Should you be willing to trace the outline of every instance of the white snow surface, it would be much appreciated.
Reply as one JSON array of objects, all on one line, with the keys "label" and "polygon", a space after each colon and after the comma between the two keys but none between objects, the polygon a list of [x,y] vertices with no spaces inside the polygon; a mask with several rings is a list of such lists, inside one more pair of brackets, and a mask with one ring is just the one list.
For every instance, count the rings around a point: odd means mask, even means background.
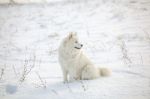
[{"label": "white snow surface", "polygon": [[[150,99],[150,0],[60,0],[62,1],[53,2],[46,4],[21,4],[23,5],[16,4],[12,5],[10,4],[0,5],[0,99]],[[112,75],[109,77],[101,77],[95,80],[76,81],[71,83],[63,83],[61,69],[58,62],[58,47],[63,37],[65,37],[70,32],[77,32],[80,40],[84,45],[83,49],[94,63],[108,68],[112,69]]]}]

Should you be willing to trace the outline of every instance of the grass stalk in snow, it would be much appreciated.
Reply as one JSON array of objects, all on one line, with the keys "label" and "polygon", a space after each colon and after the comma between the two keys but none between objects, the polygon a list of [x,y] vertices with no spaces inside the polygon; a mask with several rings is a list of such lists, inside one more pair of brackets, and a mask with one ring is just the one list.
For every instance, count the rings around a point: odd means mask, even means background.
[{"label": "grass stalk in snow", "polygon": [[143,64],[144,62],[143,63],[143,58],[140,52],[141,63]]},{"label": "grass stalk in snow", "polygon": [[1,80],[4,74],[4,70],[6,69],[2,68],[1,67],[0,79]]},{"label": "grass stalk in snow", "polygon": [[40,83],[41,87],[46,88],[46,80],[43,80],[37,71],[36,74],[38,77],[41,83],[41,85]]},{"label": "grass stalk in snow", "polygon": [[5,63],[4,68],[3,66],[0,70],[0,81],[3,77],[6,69],[6,65]]},{"label": "grass stalk in snow", "polygon": [[[35,66],[35,64],[36,56],[34,54],[33,58],[33,61],[31,61],[32,59],[26,60],[24,61],[24,65],[22,75],[20,79],[20,82],[23,82],[28,74],[30,73]],[[32,62],[31,66],[30,63],[30,62]]]},{"label": "grass stalk in snow", "polygon": [[124,61],[125,65],[126,64],[132,63],[132,62],[129,56],[128,55],[128,51],[126,46],[125,41],[122,41],[120,46],[122,53],[123,56],[122,57]]},{"label": "grass stalk in snow", "polygon": [[58,95],[57,91],[53,89],[51,90],[54,94]]},{"label": "grass stalk in snow", "polygon": [[150,43],[150,34],[147,32],[145,32],[146,36],[147,41],[148,39],[149,45]]},{"label": "grass stalk in snow", "polygon": [[15,75],[17,78],[18,75],[16,74],[18,74],[14,65],[12,67]]}]

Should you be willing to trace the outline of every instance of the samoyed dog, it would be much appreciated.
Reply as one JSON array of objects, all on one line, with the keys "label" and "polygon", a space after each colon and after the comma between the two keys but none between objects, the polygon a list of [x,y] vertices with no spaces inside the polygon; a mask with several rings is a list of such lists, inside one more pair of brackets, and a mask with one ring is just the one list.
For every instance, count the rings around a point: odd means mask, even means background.
[{"label": "samoyed dog", "polygon": [[59,62],[61,66],[62,69],[64,82],[71,82],[77,80],[86,80],[95,79],[101,76],[109,76],[111,72],[110,69],[104,68],[100,68],[95,66],[91,61],[85,54],[82,50],[83,44],[79,43],[79,41],[76,33],[71,33],[66,37],[64,38],[59,47]]}]

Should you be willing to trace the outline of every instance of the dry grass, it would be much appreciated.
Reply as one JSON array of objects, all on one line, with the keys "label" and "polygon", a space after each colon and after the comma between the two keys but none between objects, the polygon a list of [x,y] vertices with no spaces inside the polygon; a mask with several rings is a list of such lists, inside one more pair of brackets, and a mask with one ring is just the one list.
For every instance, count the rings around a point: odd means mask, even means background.
[{"label": "dry grass", "polygon": [[[23,82],[26,78],[26,77],[32,70],[35,66],[36,57],[34,53],[33,57],[33,61],[32,59],[27,60],[27,58],[24,62],[23,71],[22,72],[22,76],[20,78],[20,82]],[[32,63],[31,64],[31,62],[32,62]]]},{"label": "dry grass", "polygon": [[6,69],[2,68],[1,67],[0,79],[1,80],[4,74],[4,70]]},{"label": "dry grass", "polygon": [[46,88],[46,80],[42,79],[38,72],[36,72],[36,74],[38,77],[40,81],[40,87]]},{"label": "dry grass", "polygon": [[125,41],[122,40],[121,43],[120,47],[121,49],[122,54],[122,58],[125,64],[131,64],[132,62],[128,54],[128,51]]},{"label": "dry grass", "polygon": [[150,34],[149,33],[144,31],[146,35],[146,39],[149,43],[150,45]]}]

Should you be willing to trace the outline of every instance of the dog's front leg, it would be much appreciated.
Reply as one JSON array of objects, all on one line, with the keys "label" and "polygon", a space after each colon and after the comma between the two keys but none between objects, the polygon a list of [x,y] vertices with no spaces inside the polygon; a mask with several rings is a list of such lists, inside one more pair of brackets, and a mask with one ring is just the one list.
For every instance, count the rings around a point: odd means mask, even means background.
[{"label": "dog's front leg", "polygon": [[76,80],[81,80],[81,77],[82,73],[81,69],[79,69],[76,74]]},{"label": "dog's front leg", "polygon": [[75,77],[71,76],[69,78],[69,82],[71,82],[75,81]]},{"label": "dog's front leg", "polygon": [[73,74],[72,72],[69,76],[69,81],[72,82],[78,80],[82,79],[81,78],[79,74],[75,73]]},{"label": "dog's front leg", "polygon": [[68,77],[68,72],[65,70],[63,70],[63,81],[66,82],[68,81],[67,75]]},{"label": "dog's front leg", "polygon": [[75,71],[73,71],[69,73],[69,81],[72,82],[76,80],[77,80],[77,76]]}]

